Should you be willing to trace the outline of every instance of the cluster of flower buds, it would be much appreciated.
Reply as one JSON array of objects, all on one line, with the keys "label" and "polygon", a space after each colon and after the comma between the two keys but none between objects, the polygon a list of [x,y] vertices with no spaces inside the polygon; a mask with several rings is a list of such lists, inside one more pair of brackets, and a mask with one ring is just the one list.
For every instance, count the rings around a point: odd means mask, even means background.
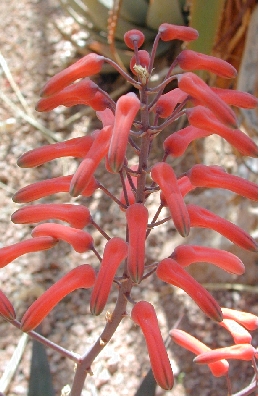
[{"label": "cluster of flower buds", "polygon": [[[192,228],[201,227],[214,230],[244,249],[255,251],[257,247],[256,241],[246,232],[236,225],[199,206],[185,203],[185,195],[198,188],[223,188],[252,200],[257,200],[257,188],[255,184],[238,176],[229,174],[220,166],[195,165],[183,175],[177,175],[171,165],[166,162],[168,156],[179,157],[184,154],[189,144],[195,140],[216,134],[223,138],[243,155],[256,157],[257,147],[253,140],[238,128],[236,113],[230,106],[254,108],[258,101],[250,94],[232,90],[209,87],[194,71],[202,70],[230,79],[236,76],[236,69],[224,60],[185,49],[175,59],[163,81],[155,87],[149,85],[159,41],[181,40],[187,42],[198,39],[198,33],[194,28],[163,23],[159,28],[151,53],[140,49],[145,40],[144,33],[135,29],[125,33],[125,44],[133,51],[130,65],[131,75],[123,70],[113,61],[103,56],[91,53],[51,78],[41,91],[41,98],[35,107],[39,111],[49,111],[61,105],[68,107],[79,104],[92,107],[103,126],[89,135],[36,148],[22,155],[18,160],[18,166],[26,168],[36,167],[54,159],[71,156],[80,159],[80,164],[73,175],[62,176],[34,183],[19,190],[13,197],[14,202],[27,203],[44,198],[48,200],[53,193],[68,193],[73,197],[81,196],[90,197],[98,188],[116,202],[125,215],[125,237],[111,237],[93,219],[87,207],[75,204],[56,204],[43,202],[22,207],[12,215],[12,222],[21,224],[40,223],[32,231],[32,238],[0,249],[0,268],[24,254],[51,248],[61,240],[65,241],[80,253],[92,250],[100,263],[97,275],[91,266],[85,263],[73,269],[54,284],[33,303],[25,313],[20,324],[22,330],[26,332],[33,330],[64,296],[76,289],[93,287],[90,303],[91,314],[99,315],[105,308],[113,282],[122,290],[127,281],[124,301],[133,303],[131,318],[141,329],[145,338],[152,368],[157,383],[164,389],[172,389],[174,381],[172,371],[153,306],[147,301],[134,301],[131,295],[131,289],[154,272],[160,280],[185,290],[206,315],[216,321],[233,335],[235,346],[213,351],[196,339],[180,330],[171,330],[170,335],[174,341],[197,355],[195,362],[208,364],[214,376],[226,375],[229,365],[225,359],[253,359],[255,351],[251,344],[251,337],[247,330],[252,330],[256,327],[255,316],[221,308],[209,292],[190,276],[185,267],[193,263],[202,262],[211,263],[230,273],[240,275],[244,273],[245,267],[241,260],[232,253],[214,248],[192,245],[182,245],[175,248],[171,255],[157,263],[156,258],[151,266],[146,265],[146,241],[152,229],[167,221],[172,221],[176,230],[182,237],[186,237]],[[140,95],[130,92],[123,95],[116,102],[89,78],[100,72],[104,63],[110,63]],[[150,160],[153,140],[164,128],[170,126],[181,117],[185,117],[190,124],[167,137],[163,142],[164,155],[155,163]],[[119,174],[122,186],[120,195],[116,196],[106,189],[94,176],[101,161],[105,161],[106,170],[113,177]],[[15,310],[5,294],[0,291],[0,315],[11,322],[15,317]],[[103,253],[98,253],[93,237],[84,228],[90,225],[95,226],[107,240]],[[149,222],[148,199],[151,194],[160,194],[160,205],[153,219]],[[169,216],[165,219],[158,219],[163,206],[168,208]],[[129,151],[139,158],[137,163],[130,165]],[[178,86],[165,93],[164,91],[173,80]],[[183,73],[175,74],[174,67],[182,69]],[[120,266],[120,276],[116,275]]]}]

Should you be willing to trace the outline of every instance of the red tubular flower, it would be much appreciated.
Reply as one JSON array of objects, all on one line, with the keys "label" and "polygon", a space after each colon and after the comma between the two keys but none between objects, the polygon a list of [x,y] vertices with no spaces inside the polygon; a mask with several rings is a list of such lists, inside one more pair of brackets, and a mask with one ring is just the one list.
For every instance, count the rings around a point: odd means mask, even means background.
[{"label": "red tubular flower", "polygon": [[237,129],[232,129],[227,127],[221,123],[209,109],[203,106],[199,105],[190,109],[186,109],[186,113],[190,124],[198,128],[202,128],[218,135],[225,139],[228,143],[235,147],[241,154],[246,155],[253,157],[257,157],[258,153],[258,148],[254,142],[244,133]]},{"label": "red tubular flower", "polygon": [[197,128],[191,125],[179,130],[175,132],[171,135],[166,138],[163,144],[164,149],[166,154],[168,154],[174,157],[178,157],[184,154],[184,153],[191,142],[197,139],[209,136],[213,133],[203,129]]},{"label": "red tubular flower", "polygon": [[158,100],[154,106],[152,107],[152,111],[158,114],[160,118],[166,118],[170,116],[178,103],[181,103],[187,98],[188,94],[184,92],[180,89],[176,88],[160,96]]},{"label": "red tubular flower", "polygon": [[103,92],[97,91],[93,97],[88,100],[88,104],[93,110],[98,111],[103,111],[107,108],[110,107],[113,102],[112,99],[102,93]]},{"label": "red tubular flower", "polygon": [[17,258],[23,255],[31,252],[35,252],[52,248],[58,241],[54,237],[48,236],[41,236],[43,237],[34,238],[22,241],[0,249],[0,268],[2,268]]},{"label": "red tubular flower", "polygon": [[245,271],[245,266],[239,258],[233,254],[229,252],[218,249],[212,248],[196,245],[178,245],[175,249],[171,257],[177,261],[182,267],[188,266],[193,263],[204,262],[210,263],[215,265],[223,269],[228,272],[233,274],[242,275]]},{"label": "red tubular flower", "polygon": [[142,279],[145,263],[145,244],[147,227],[148,219],[148,211],[144,204],[140,203],[134,203],[127,208],[126,213],[126,219],[128,228],[129,236],[129,247],[128,252],[127,267],[130,278],[136,283],[139,283]]},{"label": "red tubular flower", "polygon": [[13,306],[5,294],[0,290],[0,316],[9,321],[9,320],[11,321],[15,319],[16,318],[16,314]]},{"label": "red tubular flower", "polygon": [[127,31],[124,36],[124,41],[125,43],[129,48],[134,50],[134,42],[136,46],[138,48],[140,48],[144,42],[145,38],[144,34],[139,30],[135,29],[133,29],[128,31]]},{"label": "red tubular flower", "polygon": [[235,321],[231,319],[223,319],[223,321],[219,324],[223,327],[230,332],[234,340],[235,344],[244,344],[251,343],[252,339],[251,335],[245,328]]},{"label": "red tubular flower", "polygon": [[79,82],[71,85],[50,96],[42,98],[39,100],[36,106],[36,110],[40,112],[46,111],[50,111],[57,107],[61,105],[69,107],[79,104],[83,104],[88,105],[89,101],[96,93],[98,89],[98,85],[88,78],[85,78]]},{"label": "red tubular flower", "polygon": [[174,259],[166,258],[161,261],[158,265],[156,272],[158,278],[162,280],[167,283],[171,284],[180,288],[184,290],[196,303],[205,314],[212,319],[219,322],[222,321],[222,313],[220,307],[216,301],[207,290],[200,285],[194,278],[183,269],[181,265],[177,263]]},{"label": "red tubular flower", "polygon": [[[37,182],[27,186],[23,188],[16,192],[12,198],[14,202],[19,203],[27,203],[50,195],[61,192],[69,192],[71,182],[73,175],[66,176],[62,176],[50,179]],[[82,192],[81,195],[84,196],[91,196],[98,187],[98,183],[93,176],[90,179],[88,184]]]},{"label": "red tubular flower", "polygon": [[239,311],[233,309],[227,308],[222,308],[223,318],[226,319],[231,319],[237,322],[243,326],[250,331],[255,330],[258,328],[258,317],[255,315],[250,313]]},{"label": "red tubular flower", "polygon": [[95,271],[91,266],[87,264],[83,264],[71,270],[54,284],[39,297],[29,308],[25,313],[21,321],[21,327],[22,331],[27,332],[32,330],[38,326],[42,321],[57,304],[67,295],[77,289],[82,288],[89,288],[93,286],[95,281]]},{"label": "red tubular flower", "polygon": [[145,301],[141,301],[135,304],[131,312],[131,318],[136,324],[140,326],[145,338],[150,360],[151,366],[155,380],[162,389],[169,390],[173,388],[174,382],[174,378],[172,370],[165,346],[163,341],[155,311],[153,305]]},{"label": "red tubular flower", "polygon": [[231,191],[235,193],[253,200],[258,201],[258,189],[256,184],[237,176],[231,175],[227,173],[222,167],[218,166],[207,166],[200,164],[196,164],[186,173],[193,185],[197,187],[216,188],[223,188]]},{"label": "red tubular flower", "polygon": [[196,205],[191,205],[187,205],[190,218],[191,227],[200,227],[209,228],[215,230],[238,246],[242,247],[244,249],[252,251],[257,251],[257,244],[255,240],[246,232],[236,225],[220,217],[206,209],[200,207]]},{"label": "red tubular flower", "polygon": [[82,158],[86,155],[90,148],[94,140],[92,136],[85,136],[72,139],[62,142],[58,142],[53,144],[47,145],[33,149],[20,156],[17,162],[18,166],[24,168],[30,168],[38,166],[57,158],[71,156],[77,158]]},{"label": "red tubular flower", "polygon": [[190,27],[174,25],[172,24],[164,23],[159,26],[158,32],[160,33],[160,37],[162,41],[169,41],[173,40],[190,41],[196,40],[199,36],[199,34],[197,30]]},{"label": "red tubular flower", "polygon": [[159,162],[152,167],[151,172],[151,176],[154,181],[158,184],[162,191],[166,200],[169,210],[175,226],[178,232],[184,237],[189,234],[190,226],[190,222],[188,212],[181,193],[179,189],[178,183],[174,172],[170,165],[163,162]]},{"label": "red tubular flower", "polygon": [[114,123],[115,117],[111,109],[106,108],[105,110],[100,111],[96,111],[96,114],[100,121],[102,122],[103,126],[104,127],[115,124]]},{"label": "red tubular flower", "polygon": [[134,93],[130,92],[128,94],[121,96],[117,102],[116,106],[115,115],[115,122],[113,128],[111,140],[108,155],[108,164],[112,170],[112,171],[116,173],[120,171],[124,163],[124,162],[130,129],[134,120],[136,115],[140,108],[140,101]]},{"label": "red tubular flower", "polygon": [[90,53],[67,68],[58,73],[54,76],[46,83],[41,92],[41,96],[45,97],[53,95],[66,87],[75,81],[80,78],[87,77],[91,76],[100,72],[104,61],[104,57],[94,53]]},{"label": "red tubular flower", "polygon": [[127,257],[128,251],[128,245],[125,241],[118,237],[114,237],[107,242],[104,251],[103,258],[101,264],[100,270],[97,276],[95,284],[92,293],[90,303],[90,307],[91,313],[95,315],[99,315],[103,310],[106,304],[111,288],[114,278],[116,272],[121,262]]},{"label": "red tubular flower", "polygon": [[[143,67],[144,68],[148,69],[150,61],[150,56],[148,52],[144,50],[139,50],[138,53],[139,61],[139,65]],[[135,75],[139,75],[138,74],[134,68],[134,67],[136,64],[136,57],[134,54],[130,61],[130,68],[131,72]]]},{"label": "red tubular flower", "polygon": [[17,210],[17,211],[12,214],[11,219],[13,223],[20,224],[36,223],[42,221],[53,219],[57,219],[68,222],[72,227],[81,229],[88,225],[91,221],[90,211],[86,207],[82,205],[68,204],[39,204],[37,205],[26,206]]},{"label": "red tubular flower", "polygon": [[187,72],[178,76],[178,85],[180,89],[195,99],[197,99],[199,103],[209,108],[218,118],[220,120],[227,125],[232,126],[236,126],[237,122],[235,114],[229,106],[215,93],[211,89],[204,81],[195,74],[191,72]]},{"label": "red tubular flower", "polygon": [[211,88],[225,103],[242,108],[251,109],[257,107],[258,103],[258,99],[254,96],[250,94],[249,93],[231,89],[224,89],[216,87],[211,87]]},{"label": "red tubular flower", "polygon": [[225,61],[216,57],[196,52],[192,50],[184,50],[177,56],[177,60],[180,67],[185,71],[201,70],[205,70],[214,73],[219,76],[225,78],[236,78],[237,73],[236,69],[232,65]]},{"label": "red tubular flower", "polygon": [[32,231],[31,235],[34,237],[46,236],[50,236],[54,238],[63,240],[72,245],[75,251],[82,253],[87,251],[92,248],[93,243],[93,239],[90,234],[85,231],[67,226],[59,224],[49,223],[43,223],[45,224],[40,224],[35,227]]},{"label": "red tubular flower", "polygon": [[[176,329],[172,329],[169,334],[173,341],[182,347],[190,351],[196,355],[201,355],[199,354],[212,350],[208,346],[189,334],[181,330]],[[208,365],[213,375],[217,377],[220,377],[227,374],[229,367],[229,363],[225,360],[219,360],[219,361],[209,364]]]},{"label": "red tubular flower", "polygon": [[191,191],[195,189],[195,186],[192,185],[188,177],[186,176],[184,176],[179,179],[177,179],[178,186],[181,193],[183,197],[189,193]]},{"label": "red tubular flower", "polygon": [[107,126],[100,130],[94,140],[93,144],[72,178],[70,186],[70,195],[75,197],[81,194],[88,186],[94,173],[102,159],[104,158],[108,151],[110,141],[112,132],[112,126]]},{"label": "red tubular flower", "polygon": [[203,353],[196,357],[194,360],[195,363],[204,364],[208,364],[212,363],[221,359],[228,359],[245,360],[247,361],[252,360],[256,353],[256,351],[254,347],[250,344],[237,344],[239,345],[235,345],[228,347],[220,348],[206,352]]}]

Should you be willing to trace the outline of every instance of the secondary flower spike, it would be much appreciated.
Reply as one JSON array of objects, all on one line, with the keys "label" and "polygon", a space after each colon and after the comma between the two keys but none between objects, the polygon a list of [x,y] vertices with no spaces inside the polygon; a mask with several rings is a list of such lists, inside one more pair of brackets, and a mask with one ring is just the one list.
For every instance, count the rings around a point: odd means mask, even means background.
[{"label": "secondary flower spike", "polygon": [[108,151],[110,141],[112,132],[112,126],[107,126],[100,130],[95,138],[93,143],[90,149],[79,166],[71,180],[70,189],[70,195],[75,197],[81,194],[88,186],[94,173],[102,159],[104,158]]},{"label": "secondary flower spike", "polygon": [[158,265],[156,272],[158,278],[162,280],[167,283],[171,284],[180,288],[184,290],[196,303],[205,314],[212,319],[219,322],[222,321],[222,313],[220,307],[216,301],[205,288],[202,287],[188,272],[183,269],[181,265],[177,263],[174,259],[170,258],[166,258],[161,261]]},{"label": "secondary flower spike", "polygon": [[172,24],[164,23],[159,26],[158,32],[162,41],[180,40],[183,41],[191,41],[196,40],[199,36],[198,31],[195,29],[190,27],[174,25]]},{"label": "secondary flower spike", "polygon": [[95,271],[91,266],[87,264],[83,264],[73,269],[65,275],[54,284],[39,297],[29,308],[25,313],[21,321],[21,327],[22,331],[27,332],[32,330],[38,326],[42,321],[57,304],[67,295],[77,289],[82,288],[89,288],[93,286],[95,281]]},{"label": "secondary flower spike", "polygon": [[251,343],[252,339],[251,335],[245,328],[235,321],[231,319],[223,319],[223,321],[219,324],[223,327],[231,334],[234,340],[235,344],[242,344]]},{"label": "secondary flower spike", "polygon": [[219,76],[225,78],[235,78],[237,74],[236,69],[232,65],[225,61],[219,58],[190,50],[184,50],[177,56],[177,60],[180,67],[185,71],[201,70],[205,70],[214,73]]},{"label": "secondary flower spike", "polygon": [[205,262],[213,264],[223,269],[228,272],[233,274],[242,275],[245,271],[245,267],[241,260],[236,256],[228,251],[224,251],[219,249],[196,245],[178,245],[175,249],[171,257],[177,261],[180,265],[184,267],[189,265],[193,263],[201,262]]},{"label": "secondary flower spike", "polygon": [[91,313],[95,315],[99,315],[103,310],[105,306],[111,289],[112,283],[114,279],[115,274],[121,262],[127,257],[128,251],[128,244],[122,239],[118,237],[114,237],[107,242],[104,251],[100,269],[98,274],[96,280],[92,293],[90,303],[90,307]]},{"label": "secondary flower spike", "polygon": [[53,144],[47,145],[33,149],[20,156],[17,162],[18,166],[25,168],[29,168],[38,166],[57,158],[71,156],[77,158],[82,158],[86,155],[90,148],[94,140],[92,136],[85,136],[72,139],[62,142],[58,142]]},{"label": "secondary flower spike", "polygon": [[228,143],[237,149],[241,154],[253,157],[258,157],[258,148],[251,138],[250,138],[244,133],[237,129],[233,129],[229,128],[219,121],[212,111],[204,106],[199,105],[192,108],[186,109],[186,114],[188,118],[190,124],[198,128],[202,128],[218,135],[225,139]]},{"label": "secondary flower spike", "polygon": [[158,184],[165,198],[172,218],[175,226],[178,232],[184,237],[188,235],[190,230],[190,221],[188,211],[179,188],[176,176],[171,166],[166,163],[162,162],[158,162],[152,167],[151,172],[151,176],[154,181]]},{"label": "secondary flower spike", "polygon": [[168,390],[172,389],[174,383],[174,379],[172,370],[165,346],[162,338],[156,314],[153,305],[148,302],[144,301],[140,301],[135,304],[131,312],[131,318],[136,324],[140,326],[145,338],[150,360],[151,366],[155,380],[162,389]]},{"label": "secondary flower spike", "polygon": [[228,308],[222,308],[223,318],[226,319],[231,319],[237,322],[243,326],[247,329],[251,331],[256,330],[258,327],[258,317],[254,314],[236,310]]},{"label": "secondary flower spike", "polygon": [[[196,355],[199,355],[204,352],[212,350],[206,345],[194,337],[184,331],[176,329],[171,329],[169,334],[173,341],[182,347],[190,351]],[[209,364],[208,365],[213,375],[217,377],[220,377],[227,374],[229,367],[229,363],[225,360],[219,360],[219,361]]]},{"label": "secondary flower spike", "polygon": [[39,204],[37,205],[26,206],[17,210],[17,211],[12,214],[11,219],[14,223],[19,224],[24,224],[35,223],[51,219],[57,219],[68,222],[72,227],[81,229],[88,225],[91,221],[90,211],[86,207],[82,205],[68,204]]},{"label": "secondary flower spike", "polygon": [[52,248],[58,241],[57,239],[51,236],[41,236],[41,237],[25,240],[0,249],[0,268],[2,268],[17,258],[23,255],[31,252],[35,252]]},{"label": "secondary flower spike", "polygon": [[129,236],[129,246],[127,262],[127,269],[130,277],[135,283],[139,283],[141,280],[143,275],[145,263],[145,245],[146,235],[148,220],[148,211],[144,204],[140,203],[134,203],[127,208],[126,213],[126,219],[128,228]]},{"label": "secondary flower spike", "polygon": [[32,231],[31,235],[34,237],[47,236],[51,236],[54,238],[63,240],[70,244],[76,252],[82,253],[87,251],[91,249],[93,245],[93,239],[90,234],[85,231],[67,226],[59,224],[49,223],[44,223],[36,226]]},{"label": "secondary flower spike", "polygon": [[186,174],[189,178],[192,184],[197,187],[216,188],[223,188],[231,191],[235,193],[253,200],[258,201],[258,188],[256,184],[240,177],[233,175],[228,174],[222,167],[218,166],[209,166],[198,164],[192,167]]},{"label": "secondary flower spike", "polygon": [[[12,198],[14,202],[19,203],[28,203],[53,194],[63,192],[69,192],[70,186],[71,181],[74,175],[69,175],[67,176],[62,176],[58,177],[37,182],[22,188],[16,192]],[[88,184],[81,193],[82,196],[91,196],[94,192],[99,186],[99,184],[93,176],[90,179]]]},{"label": "secondary flower spike", "polygon": [[217,117],[220,120],[225,124],[229,126],[236,126],[237,122],[235,114],[229,106],[215,93],[211,89],[204,81],[195,74],[191,72],[187,72],[179,75],[178,80],[178,87],[189,95],[195,99],[197,99],[199,103],[209,108]]},{"label": "secondary flower spike", "polygon": [[104,57],[94,53],[90,53],[67,68],[58,73],[54,76],[46,83],[41,92],[41,96],[45,97],[53,95],[69,85],[75,81],[80,78],[87,77],[91,76],[100,72],[102,68],[104,61]]},{"label": "secondary flower spike", "polygon": [[242,229],[229,221],[224,219],[208,210],[200,207],[196,205],[189,204],[187,205],[190,218],[191,227],[200,227],[212,229],[218,232],[224,236],[238,246],[244,249],[252,251],[257,251],[258,248],[257,243],[251,236]]},{"label": "secondary flower spike", "polygon": [[98,89],[98,85],[94,83],[91,79],[87,78],[77,83],[72,84],[56,93],[51,96],[45,97],[40,99],[37,104],[35,109],[40,112],[46,111],[50,111],[61,105],[69,107],[79,104],[89,105],[89,100],[93,98],[96,93]]},{"label": "secondary flower spike", "polygon": [[7,320],[13,321],[16,317],[16,314],[13,306],[5,294],[0,290],[0,316],[1,316]]},{"label": "secondary flower spike", "polygon": [[256,353],[256,351],[254,347],[250,344],[239,344],[237,345],[230,346],[228,347],[220,348],[206,352],[203,353],[196,357],[194,360],[195,363],[204,364],[208,364],[212,363],[221,359],[231,359],[244,360],[249,361],[253,359]]},{"label": "secondary flower spike", "polygon": [[140,108],[140,102],[136,95],[132,92],[127,94],[120,97],[116,104],[115,116],[115,120],[112,132],[112,135],[108,153],[108,164],[112,170],[112,171],[116,173],[120,171],[123,165],[127,147],[130,130],[131,127],[136,115]]}]

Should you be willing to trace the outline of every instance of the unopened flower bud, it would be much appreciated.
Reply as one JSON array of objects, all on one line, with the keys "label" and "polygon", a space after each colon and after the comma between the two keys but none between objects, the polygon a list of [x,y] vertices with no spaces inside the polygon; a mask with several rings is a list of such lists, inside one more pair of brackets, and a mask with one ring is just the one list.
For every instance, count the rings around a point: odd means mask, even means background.
[{"label": "unopened flower bud", "polygon": [[0,290],[0,316],[9,321],[9,320],[11,321],[15,319],[16,315],[15,311],[13,306],[5,294]]},{"label": "unopened flower bud", "polygon": [[134,203],[127,208],[126,213],[126,219],[128,228],[129,236],[129,248],[127,262],[127,266],[128,272],[131,278],[135,283],[139,283],[142,279],[145,263],[145,244],[147,227],[148,219],[148,211],[144,204],[140,203]]},{"label": "unopened flower bud", "polygon": [[249,361],[252,360],[256,353],[256,351],[254,347],[250,344],[238,344],[231,346],[217,349],[202,353],[194,359],[195,364],[196,363],[203,364],[209,364],[217,361],[221,359],[232,359]]},{"label": "unopened flower bud", "polygon": [[127,31],[124,36],[124,41],[125,43],[129,48],[134,50],[134,42],[136,46],[138,48],[140,48],[144,42],[145,38],[144,34],[139,30],[135,29],[133,29],[128,31]]},{"label": "unopened flower bud", "polygon": [[114,277],[117,270],[122,261],[127,257],[128,251],[128,245],[125,241],[118,237],[114,237],[107,242],[105,247],[100,269],[98,274],[96,280],[92,293],[90,303],[90,308],[93,315],[99,315],[103,310],[106,304],[111,288]]},{"label": "unopened flower bud", "polygon": [[35,238],[42,236],[50,236],[54,238],[63,240],[70,244],[74,249],[76,251],[80,253],[86,252],[86,251],[90,250],[93,244],[93,239],[90,234],[85,231],[67,226],[59,224],[49,223],[44,223],[36,226],[32,231],[31,235]]},{"label": "unopened flower bud", "polygon": [[82,288],[89,288],[93,286],[95,281],[95,271],[91,266],[87,264],[83,264],[73,269],[65,275],[54,284],[39,297],[29,308],[25,313],[21,321],[21,327],[22,331],[27,332],[32,330],[38,326],[42,321],[57,304],[67,295],[77,289]]},{"label": "unopened flower bud", "polygon": [[180,89],[176,88],[160,96],[158,100],[154,106],[152,107],[152,111],[158,114],[160,118],[166,118],[170,116],[178,103],[181,103],[187,98],[188,94]]},{"label": "unopened flower bud", "polygon": [[170,165],[163,162],[159,162],[152,167],[151,172],[151,176],[154,181],[158,184],[162,191],[166,200],[169,210],[175,226],[180,235],[185,236],[189,235],[190,226],[190,222],[188,212],[181,193],[179,189],[178,183],[174,172]]},{"label": "unopened flower bud", "polygon": [[188,272],[183,269],[181,265],[174,260],[170,258],[166,258],[161,261],[158,265],[156,272],[158,278],[162,280],[167,283],[171,284],[180,288],[184,290],[196,303],[205,314],[212,319],[219,322],[222,321],[222,313],[220,307],[216,301],[207,290],[196,281]]},{"label": "unopened flower bud", "polygon": [[162,41],[180,40],[183,41],[191,41],[196,40],[199,36],[198,32],[196,29],[189,27],[176,25],[165,23],[164,23],[159,26],[158,32],[160,33],[160,37]]},{"label": "unopened flower bud", "polygon": [[170,363],[164,343],[161,334],[159,327],[158,321],[156,315],[153,305],[148,302],[144,301],[140,301],[135,304],[131,312],[131,318],[136,324],[140,326],[145,338],[150,360],[151,366],[155,380],[162,389],[168,390],[172,389],[174,383],[174,379],[173,374]]}]

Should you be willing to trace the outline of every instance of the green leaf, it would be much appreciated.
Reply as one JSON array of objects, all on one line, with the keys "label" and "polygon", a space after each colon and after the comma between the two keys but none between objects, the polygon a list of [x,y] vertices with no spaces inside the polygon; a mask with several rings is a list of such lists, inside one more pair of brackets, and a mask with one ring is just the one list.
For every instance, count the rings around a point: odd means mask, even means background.
[{"label": "green leaf", "polygon": [[146,22],[148,27],[153,28],[151,29],[157,30],[159,26],[163,23],[169,23],[173,24],[180,25],[184,24],[184,22],[180,4],[178,0],[153,0],[150,4],[148,9]]}]

